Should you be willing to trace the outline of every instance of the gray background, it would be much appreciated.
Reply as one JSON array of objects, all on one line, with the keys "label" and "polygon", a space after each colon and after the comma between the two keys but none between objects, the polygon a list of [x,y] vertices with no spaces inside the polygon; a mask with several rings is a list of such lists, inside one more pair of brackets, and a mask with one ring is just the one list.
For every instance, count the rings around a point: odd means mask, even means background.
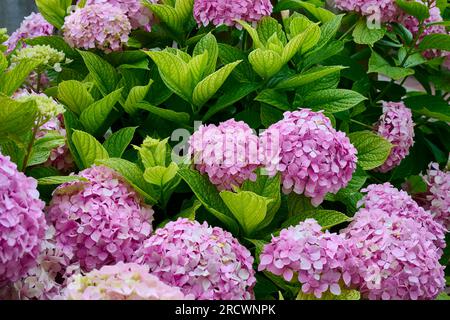
[{"label": "gray background", "polygon": [[37,12],[34,0],[0,0],[0,28],[7,28],[10,35],[13,32],[18,28],[24,17],[29,15],[32,12]]}]

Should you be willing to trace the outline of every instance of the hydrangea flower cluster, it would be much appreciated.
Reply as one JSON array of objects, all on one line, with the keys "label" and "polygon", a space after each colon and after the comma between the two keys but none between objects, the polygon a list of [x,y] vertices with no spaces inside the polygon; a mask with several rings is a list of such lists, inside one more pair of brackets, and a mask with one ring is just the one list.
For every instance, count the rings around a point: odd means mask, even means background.
[{"label": "hydrangea flower cluster", "polygon": [[43,36],[52,35],[54,31],[54,27],[45,20],[43,16],[39,13],[31,13],[29,16],[25,17],[19,28],[11,35],[5,44],[8,48],[8,52],[13,51],[17,46],[19,42],[24,39],[31,39],[36,37]]},{"label": "hydrangea flower cluster", "polygon": [[294,192],[298,194],[303,194],[310,198],[313,205],[317,206],[321,203],[328,192],[336,193],[347,185],[356,169],[357,157],[357,151],[348,138],[345,133],[337,131],[333,128],[329,119],[321,112],[314,112],[308,109],[303,109],[295,112],[286,112],[283,119],[271,126],[261,135],[260,148],[264,158],[263,162],[269,174],[273,176],[278,172],[282,173],[283,192],[287,193]]},{"label": "hydrangea flower cluster", "polygon": [[79,173],[80,177],[87,179],[87,181],[78,181],[66,183],[58,187],[55,191],[51,202],[48,208],[48,219],[55,226],[56,232],[55,238],[58,247],[74,262],[78,261],[83,269],[88,271],[121,261],[129,261],[133,254],[150,234],[152,230],[153,210],[145,204],[128,183],[114,171],[104,166],[94,166]]},{"label": "hydrangea flower cluster", "polygon": [[248,250],[243,246],[228,232],[216,227],[210,227],[206,222],[202,224],[196,221],[181,218],[174,222],[170,222],[164,227],[156,230],[155,234],[148,239],[137,253],[135,259],[137,263],[148,265],[151,272],[167,284],[179,287],[185,295],[191,295],[200,300],[226,300],[243,299],[247,300],[253,298],[253,287],[256,281],[252,267],[253,258]]},{"label": "hydrangea flower cluster", "polygon": [[348,287],[359,281],[357,270],[353,257],[346,240],[340,235],[322,232],[321,226],[313,219],[308,219],[298,225],[283,229],[278,237],[273,237],[271,242],[264,247],[260,257],[259,271],[266,270],[276,275],[282,276],[287,281],[291,281],[295,274],[302,286],[302,292],[309,294],[314,294],[317,298],[321,298],[323,293],[329,291],[335,295],[341,295],[341,286]]},{"label": "hydrangea flower cluster", "polygon": [[443,290],[445,283],[443,268],[439,263],[440,250],[436,247],[431,233],[412,217],[402,216],[375,208],[362,208],[356,214],[353,221],[343,233],[356,249],[353,253],[357,254],[356,258],[360,260],[358,264],[361,278],[359,289],[364,297],[374,300],[382,299],[402,300],[433,299]]},{"label": "hydrangea flower cluster", "polygon": [[49,120],[57,117],[65,112],[64,106],[58,103],[52,98],[42,93],[29,92],[26,90],[19,90],[14,96],[15,100],[22,102],[35,101],[39,112],[41,116],[45,119]]},{"label": "hydrangea flower cluster", "polygon": [[242,20],[248,22],[257,22],[264,16],[270,16],[272,12],[273,7],[270,0],[195,0],[194,5],[194,17],[198,24],[199,25],[208,26],[210,23],[216,26],[223,25],[232,26],[236,25],[236,20]]},{"label": "hydrangea flower cluster", "polygon": [[443,225],[448,232],[450,229],[450,173],[441,171],[437,163],[430,163],[427,173],[424,177],[427,184],[429,188],[428,192],[427,199],[429,203],[429,209],[434,216],[434,220]]},{"label": "hydrangea flower cluster", "polygon": [[64,37],[67,43],[73,47],[88,49],[97,48],[106,52],[113,51],[119,51],[128,41],[131,30],[131,25],[127,17],[120,7],[114,6],[108,3],[96,4],[88,5],[83,8],[80,8],[65,18],[65,22],[63,27]]},{"label": "hydrangea flower cluster", "polygon": [[194,163],[198,171],[209,176],[209,180],[221,190],[231,190],[233,186],[239,186],[246,180],[250,180],[254,181],[256,177],[255,169],[259,166],[258,145],[258,138],[247,124],[242,121],[237,122],[233,118],[228,121],[221,123],[217,126],[213,124],[201,126],[191,137],[189,141],[189,153],[194,159]]},{"label": "hydrangea flower cluster", "polygon": [[126,263],[120,262],[115,265],[104,266],[98,270],[94,270],[84,275],[78,274],[74,275],[68,280],[68,284],[64,292],[64,298],[71,300],[185,300],[190,298],[183,295],[179,288],[170,286],[162,282],[155,276],[149,273],[149,267],[132,263]]},{"label": "hydrangea flower cluster", "polygon": [[395,21],[398,17],[399,13],[399,9],[395,4],[395,0],[335,0],[335,4],[337,8],[344,11],[355,12],[363,16],[369,16],[378,19],[382,22],[390,22]]},{"label": "hydrangea flower cluster", "polygon": [[17,166],[7,157],[0,154],[0,284],[9,281],[16,281],[28,272],[30,268],[34,267],[45,235],[46,226],[45,217],[43,211],[45,204],[39,198],[39,194],[37,190],[37,182],[34,178],[29,178],[17,170]]},{"label": "hydrangea flower cluster", "polygon": [[403,102],[383,102],[383,113],[376,125],[377,134],[392,143],[393,147],[386,161],[379,167],[376,170],[384,173],[389,171],[400,164],[400,163],[409,153],[410,148],[414,145],[414,123],[412,119],[412,113],[410,109],[405,106]]},{"label": "hydrangea flower cluster", "polygon": [[49,68],[51,68],[58,72],[62,71],[61,66],[61,62],[63,62],[65,58],[65,54],[62,52],[55,49],[48,45],[36,45],[34,46],[28,46],[19,50],[16,54],[11,57],[12,64],[16,64],[23,60],[32,59],[36,60],[40,62],[40,66],[37,67],[37,72],[42,72]]},{"label": "hydrangea flower cluster", "polygon": [[[141,28],[142,27],[149,30],[153,19],[153,15],[151,11],[146,7],[142,4],[140,0],[87,0],[86,5],[101,4],[108,4],[112,5],[121,9],[128,18],[130,22],[133,29]],[[150,0],[151,3],[156,3],[160,0]]]}]

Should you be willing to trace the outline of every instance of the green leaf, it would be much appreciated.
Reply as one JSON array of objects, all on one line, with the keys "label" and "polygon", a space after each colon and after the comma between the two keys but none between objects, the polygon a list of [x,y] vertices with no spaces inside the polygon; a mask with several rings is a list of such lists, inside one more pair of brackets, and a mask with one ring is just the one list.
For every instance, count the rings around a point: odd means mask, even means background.
[{"label": "green leaf", "polygon": [[38,179],[38,184],[41,185],[59,185],[64,183],[82,181],[88,181],[85,177],[75,176],[50,176]]},{"label": "green leaf", "polygon": [[288,197],[287,200],[288,214],[290,217],[300,215],[304,212],[312,210],[314,210],[314,206],[311,203],[311,199],[303,195],[299,195],[293,192],[291,192]]},{"label": "green leaf", "polygon": [[87,108],[95,102],[84,83],[74,80],[70,80],[61,82],[58,86],[58,99],[73,112],[78,115],[79,115]]},{"label": "green leaf", "polygon": [[290,105],[287,98],[286,94],[281,93],[273,89],[266,89],[262,91],[259,94],[254,100],[259,101],[273,106],[281,110],[286,111],[290,110]]},{"label": "green leaf", "polygon": [[146,86],[136,86],[131,89],[125,102],[123,105],[124,110],[128,113],[132,115],[139,109],[136,106],[137,103],[142,102],[145,98],[153,82],[151,78]]},{"label": "green leaf", "polygon": [[249,61],[255,71],[259,75],[264,79],[267,79],[279,72],[283,65],[282,57],[277,53],[275,51],[262,49],[256,49],[249,54]]},{"label": "green leaf", "polygon": [[202,206],[202,203],[196,199],[193,203],[191,207],[184,209],[178,214],[169,220],[169,219],[164,220],[163,222],[159,224],[157,228],[162,228],[168,223],[171,221],[175,221],[179,219],[180,218],[186,218],[193,221],[195,220],[197,210]]},{"label": "green leaf", "polygon": [[241,226],[245,235],[249,236],[255,232],[266,216],[267,208],[268,205],[272,200],[248,191],[241,191],[237,193],[226,191],[221,191],[220,196]]},{"label": "green leaf", "polygon": [[248,63],[248,58],[246,54],[237,48],[223,43],[219,43],[219,57],[223,64],[226,64],[241,60],[243,61],[233,70],[232,74],[235,78],[241,82],[251,82],[255,80],[255,74],[249,62]]},{"label": "green leaf", "polygon": [[414,70],[408,68],[394,67],[389,64],[386,60],[374,51],[373,51],[371,56],[369,60],[369,69],[366,73],[379,73],[389,77],[395,80],[399,80],[404,78],[410,75],[414,74]]},{"label": "green leaf", "polygon": [[330,229],[330,228],[345,222],[350,222],[352,219],[346,215],[340,212],[333,210],[329,210],[315,209],[301,212],[285,221],[282,225],[282,228],[286,228],[290,226],[294,226],[307,219],[314,219],[321,225],[323,229]]},{"label": "green leaf", "polygon": [[323,25],[319,28],[321,29],[321,33],[319,41],[317,45],[319,49],[323,47],[333,39],[338,31],[341,25],[344,14],[339,14],[341,15],[337,15],[330,20],[322,24]]},{"label": "green leaf", "polygon": [[362,44],[366,44],[372,46],[376,42],[384,37],[386,30],[385,28],[369,28],[366,19],[360,19],[357,23],[355,28],[353,31],[353,36],[355,43]]},{"label": "green leaf", "polygon": [[61,146],[65,144],[65,138],[58,133],[54,132],[49,132],[43,137],[35,141],[32,150],[31,154],[27,162],[27,166],[32,166],[44,163],[49,159],[52,150]]},{"label": "green leaf", "polygon": [[60,30],[64,24],[64,17],[68,14],[67,10],[72,4],[72,0],[36,0],[35,2],[37,7],[39,11],[46,20],[54,26]]},{"label": "green leaf", "polygon": [[308,94],[304,97],[304,105],[310,107],[315,110],[323,110],[327,112],[334,113],[343,111],[354,107],[360,103],[367,99],[362,95],[355,91],[344,89],[327,89],[325,90],[315,91]]},{"label": "green leaf", "polygon": [[141,102],[136,105],[136,107],[141,109],[146,110],[166,120],[181,124],[185,124],[189,122],[190,118],[189,114],[184,112],[176,112],[172,110],[153,106],[147,102]]},{"label": "green leaf", "polygon": [[158,4],[153,4],[147,1],[141,2],[146,6],[173,31],[177,33],[181,33],[183,28],[183,23],[174,8],[168,5]]},{"label": "green leaf", "polygon": [[257,29],[257,33],[259,38],[264,45],[267,45],[268,40],[275,34],[282,44],[286,44],[286,38],[281,26],[276,19],[273,18],[269,16],[265,16],[260,20],[258,22]]},{"label": "green leaf", "polygon": [[168,147],[168,138],[162,140],[156,139],[149,137],[147,137],[144,141],[140,147],[134,145],[134,147],[139,153],[140,158],[145,168],[155,167],[156,166],[161,166],[166,167],[166,162]]},{"label": "green leaf", "polygon": [[148,182],[155,185],[162,187],[171,181],[177,175],[178,167],[173,161],[168,167],[157,166],[151,167],[146,168],[144,175],[144,179]]},{"label": "green leaf", "polygon": [[361,296],[360,292],[356,290],[343,288],[342,287],[341,292],[339,295],[335,295],[328,291],[327,291],[323,293],[321,298],[317,298],[314,294],[305,294],[301,289],[299,292],[296,298],[296,300],[360,300]]},{"label": "green leaf", "polygon": [[38,110],[35,101],[19,102],[5,96],[0,95],[0,142],[9,140],[14,137],[22,136],[30,132],[35,122]]},{"label": "green leaf", "polygon": [[246,22],[241,20],[237,20],[238,23],[243,26],[244,29],[248,32],[251,37],[253,41],[253,45],[255,49],[260,49],[264,48],[264,46],[259,37],[257,30],[256,30]]},{"label": "green leaf", "polygon": [[427,192],[428,188],[427,184],[421,176],[417,175],[412,175],[414,176],[410,176],[406,181],[406,184],[408,189],[408,193],[410,194],[414,194]]},{"label": "green leaf", "polygon": [[87,131],[92,134],[96,134],[101,127],[103,126],[109,115],[113,109],[115,104],[120,100],[123,88],[121,88],[115,91],[114,91],[103,98],[101,100],[97,101],[84,110],[81,114],[80,119],[81,122]]},{"label": "green leaf", "polygon": [[116,158],[120,158],[131,142],[133,138],[135,131],[138,127],[127,127],[121,129],[114,133],[109,137],[106,140],[103,144],[104,147],[107,151],[110,157]]},{"label": "green leaf", "polygon": [[281,0],[276,6],[274,11],[277,12],[288,9],[299,9],[303,8],[319,20],[324,23],[334,18],[336,16],[332,12],[322,8],[316,6],[308,2],[297,0]]},{"label": "green leaf", "polygon": [[211,184],[211,183],[206,176],[202,176],[199,172],[185,168],[183,168],[178,170],[178,175],[187,183],[204,207],[221,221],[224,225],[228,227],[233,234],[237,233],[239,228],[233,217],[233,215],[220,196],[215,186]]},{"label": "green leaf", "polygon": [[1,51],[0,54],[0,74],[4,72],[8,66],[8,62],[5,56]]},{"label": "green leaf", "polygon": [[109,158],[108,152],[106,150],[94,137],[87,133],[82,131],[74,130],[74,132],[72,135],[72,141],[80,157],[83,167],[83,169],[88,168],[94,164],[96,160]]},{"label": "green leaf", "polygon": [[134,163],[123,159],[115,158],[108,159],[97,160],[95,164],[104,165],[116,171],[121,174],[124,179],[142,196],[143,196],[146,201],[151,204],[156,204],[159,196],[155,190],[152,185],[146,182],[143,177],[143,173],[139,167]]},{"label": "green leaf", "polygon": [[419,49],[421,50],[436,49],[444,51],[450,51],[450,35],[446,34],[429,34],[424,37],[421,41],[419,45]]},{"label": "green leaf", "polygon": [[193,93],[192,100],[194,104],[200,107],[204,105],[209,99],[211,99],[218,90],[223,84],[233,70],[241,61],[237,61],[226,65],[217,71],[208,76],[195,86]]},{"label": "green leaf", "polygon": [[320,79],[328,75],[339,71],[346,68],[343,66],[327,66],[325,67],[319,67],[311,69],[301,74],[298,74],[287,78],[278,83],[276,86],[277,89],[297,89],[297,87],[307,84]]},{"label": "green leaf", "polygon": [[405,104],[410,108],[416,113],[420,114],[446,122],[450,122],[450,110],[448,102],[439,96],[425,95],[416,95],[404,99]]},{"label": "green leaf", "polygon": [[118,74],[114,67],[106,61],[95,54],[91,52],[77,50],[82,57],[96,85],[102,94],[105,96],[115,90],[118,82]]},{"label": "green leaf", "polygon": [[360,131],[349,134],[349,137],[352,143],[358,151],[357,158],[358,156],[358,163],[362,169],[366,170],[370,170],[378,167],[382,165],[386,160],[390,153],[393,146],[390,142],[381,137],[376,134],[369,131]]},{"label": "green leaf", "polygon": [[396,5],[402,9],[402,10],[410,15],[415,17],[420,21],[422,21],[430,17],[429,9],[428,9],[427,5],[421,3],[416,1],[402,0],[395,0]]},{"label": "green leaf", "polygon": [[277,109],[265,104],[262,104],[260,113],[261,123],[267,128],[271,125],[277,122],[283,118],[283,113],[281,110]]},{"label": "green leaf", "polygon": [[207,66],[204,71],[204,75],[208,75],[213,73],[216,69],[216,65],[219,53],[219,48],[216,39],[212,33],[208,33],[208,34],[201,38],[197,44],[194,49],[193,54],[195,56],[199,55],[205,52],[208,52],[208,59]]},{"label": "green leaf", "polygon": [[203,79],[205,71],[207,67],[208,59],[208,52],[206,51],[201,54],[195,56],[188,61],[188,68],[189,70],[192,83],[196,84]]},{"label": "green leaf", "polygon": [[21,86],[29,75],[40,63],[40,61],[30,59],[26,59],[19,62],[15,67],[8,71],[4,73],[0,74],[0,93],[4,93],[5,95],[10,96]]},{"label": "green leaf", "polygon": [[66,141],[69,148],[69,150],[73,158],[75,163],[79,169],[83,169],[83,166],[80,155],[79,155],[75,146],[72,140],[72,136],[74,131],[77,130],[84,130],[83,126],[82,125],[75,114],[69,110],[66,110],[64,114],[64,126],[66,129]]}]

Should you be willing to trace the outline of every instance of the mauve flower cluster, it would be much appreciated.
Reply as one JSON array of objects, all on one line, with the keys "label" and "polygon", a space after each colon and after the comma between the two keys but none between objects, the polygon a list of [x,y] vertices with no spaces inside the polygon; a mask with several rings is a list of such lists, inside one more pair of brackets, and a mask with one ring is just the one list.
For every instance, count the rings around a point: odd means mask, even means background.
[{"label": "mauve flower cluster", "polygon": [[427,173],[424,177],[426,182],[428,186],[428,192],[427,199],[429,203],[429,209],[434,216],[434,220],[443,225],[448,232],[450,229],[450,173],[441,171],[437,163],[430,163]]},{"label": "mauve flower cluster", "polygon": [[221,190],[231,190],[233,186],[239,186],[246,180],[255,180],[256,176],[255,169],[259,166],[258,145],[258,138],[247,124],[242,121],[237,122],[233,119],[221,123],[217,126],[213,124],[201,126],[191,137],[189,141],[189,153],[194,160],[196,167],[201,173],[209,175],[209,180]]},{"label": "mauve flower cluster", "polygon": [[35,265],[45,233],[46,227],[45,217],[43,211],[45,204],[39,198],[39,194],[37,190],[37,182],[34,178],[29,178],[17,170],[17,166],[9,158],[0,154],[0,284],[9,281],[16,281]]},{"label": "mauve flower cluster", "polygon": [[194,5],[194,17],[198,24],[199,25],[207,26],[211,23],[216,26],[223,25],[232,26],[236,25],[236,19],[248,22],[257,22],[264,16],[270,16],[272,12],[273,7],[270,0],[195,0]]},{"label": "mauve flower cluster", "polygon": [[106,52],[113,51],[119,51],[128,41],[131,30],[131,25],[126,15],[120,8],[107,3],[89,5],[78,9],[65,18],[65,22],[63,27],[64,37],[67,43],[73,47],[86,49],[97,48]]},{"label": "mauve flower cluster", "polygon": [[313,219],[308,219],[298,225],[283,229],[278,237],[273,237],[271,242],[264,247],[260,257],[259,271],[266,270],[276,275],[280,275],[287,281],[291,281],[295,274],[302,286],[302,292],[309,294],[314,294],[317,298],[321,298],[323,293],[329,291],[335,295],[341,295],[341,285],[348,287],[360,280],[357,271],[357,266],[353,258],[353,253],[349,250],[349,246],[343,236],[322,231],[321,226]]},{"label": "mauve flower cluster", "polygon": [[345,133],[337,131],[333,128],[329,119],[321,112],[314,112],[308,109],[303,109],[295,112],[286,112],[283,119],[269,127],[261,136],[260,147],[263,158],[263,162],[269,174],[273,176],[278,172],[282,173],[283,192],[287,193],[292,192],[310,197],[313,205],[317,206],[322,203],[327,193],[335,193],[346,186],[351,179],[353,173],[356,169],[357,157],[357,151],[348,138]]},{"label": "mauve flower cluster", "polygon": [[[142,27],[148,30],[150,29],[153,18],[152,12],[146,7],[142,4],[141,0],[87,0],[86,5],[101,4],[108,4],[112,5],[121,9],[128,18],[130,22],[133,29],[141,28]],[[156,3],[160,0],[148,0],[152,3]]]},{"label": "mauve flower cluster", "polygon": [[148,239],[137,253],[135,259],[137,263],[148,265],[152,273],[160,278],[163,282],[180,288],[184,294],[191,295],[200,300],[222,300],[243,299],[247,300],[253,298],[253,287],[256,281],[252,265],[254,260],[249,251],[236,240],[229,232],[217,227],[210,227],[206,222],[202,224],[196,221],[181,218],[176,221],[170,222],[164,227],[156,230],[155,234]]},{"label": "mauve flower cluster", "polygon": [[74,262],[78,261],[83,269],[88,271],[121,261],[129,261],[136,250],[150,234],[152,230],[153,210],[143,202],[141,198],[124,179],[114,171],[104,166],[94,166],[79,173],[80,177],[87,179],[87,181],[77,181],[63,184],[56,189],[48,209],[48,219],[55,226],[56,232],[55,238],[57,246]]},{"label": "mauve flower cluster", "polygon": [[376,19],[380,19],[381,22],[389,22],[396,21],[398,17],[399,13],[399,9],[395,4],[395,0],[335,0],[335,4],[338,9],[345,11],[352,11],[364,16],[368,16]]},{"label": "mauve flower cluster", "polygon": [[8,53],[15,49],[20,40],[30,39],[35,38],[40,36],[44,36],[53,35],[54,27],[45,20],[43,16],[39,13],[31,13],[29,16],[25,17],[19,28],[13,33],[5,43],[8,47]]},{"label": "mauve flower cluster", "polygon": [[71,300],[184,300],[190,298],[184,296],[178,287],[172,287],[162,282],[155,276],[149,273],[149,267],[132,263],[126,263],[120,262],[115,265],[104,266],[98,270],[94,270],[84,275],[76,274],[69,279],[67,286],[64,290],[64,298]]},{"label": "mauve flower cluster", "polygon": [[392,143],[393,147],[388,157],[384,163],[375,170],[377,170],[384,173],[389,171],[400,164],[401,161],[409,154],[409,150],[414,143],[414,123],[412,119],[412,113],[410,109],[405,106],[403,102],[383,102],[383,113],[376,125],[377,134]]},{"label": "mauve flower cluster", "polygon": [[[427,228],[415,220],[413,216],[409,217],[395,214],[376,208],[362,208],[354,215],[354,220],[343,233],[356,249],[354,253],[359,261],[358,266],[361,279],[359,289],[363,296],[368,299],[401,300],[433,299],[443,290],[445,283],[443,268],[439,263],[441,255],[439,250],[434,243],[434,238]],[[381,204],[383,199],[379,199]]]},{"label": "mauve flower cluster", "polygon": [[[44,165],[49,167],[53,167],[57,169],[62,172],[67,173],[74,169],[74,161],[72,156],[70,153],[68,146],[64,144],[52,150],[49,157],[47,161]],[[66,138],[66,131],[63,124],[63,115],[61,114],[57,117],[53,118],[44,124],[40,129],[37,135],[37,138],[41,138],[51,131],[55,131],[65,138]]]}]

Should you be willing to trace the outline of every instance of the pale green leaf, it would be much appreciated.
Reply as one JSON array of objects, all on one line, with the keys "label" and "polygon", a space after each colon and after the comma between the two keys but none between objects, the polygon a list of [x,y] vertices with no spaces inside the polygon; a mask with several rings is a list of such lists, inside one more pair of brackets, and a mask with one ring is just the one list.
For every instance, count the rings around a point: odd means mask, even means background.
[{"label": "pale green leaf", "polygon": [[67,9],[72,5],[72,0],[36,0],[35,2],[37,7],[39,11],[46,20],[54,26],[60,30],[64,24],[65,17],[68,13]]},{"label": "pale green leaf", "polygon": [[137,127],[127,127],[121,129],[109,136],[103,144],[104,147],[107,151],[110,157],[116,158],[120,158],[131,142],[133,138],[135,131]]},{"label": "pale green leaf", "polygon": [[274,51],[261,49],[256,49],[249,54],[249,61],[255,71],[259,75],[264,79],[268,79],[280,71],[284,63],[280,55]]},{"label": "pale green leaf", "polygon": [[255,29],[250,25],[246,22],[241,20],[237,20],[238,23],[243,26],[244,29],[248,32],[251,37],[253,41],[253,45],[255,49],[263,49],[264,47],[264,46],[259,37],[257,30]]},{"label": "pale green leaf", "polygon": [[78,115],[79,115],[87,108],[94,103],[94,99],[89,92],[85,84],[75,80],[70,80],[61,82],[58,86],[58,99],[73,112]]},{"label": "pale green leaf", "polygon": [[360,19],[357,23],[355,28],[353,31],[353,37],[355,42],[359,44],[363,44],[372,45],[379,40],[381,40],[386,32],[386,30],[384,27],[376,29],[374,27],[373,29],[368,27],[366,19]]},{"label": "pale green leaf", "polygon": [[208,52],[208,61],[206,69],[204,71],[204,75],[208,75],[212,73],[216,70],[216,65],[219,53],[219,48],[216,39],[212,33],[208,33],[208,34],[201,38],[199,42],[195,46],[193,53],[194,56],[202,54],[204,52]]},{"label": "pale green leaf", "polygon": [[94,164],[96,160],[105,159],[109,158],[108,152],[106,150],[94,137],[87,133],[82,131],[74,130],[72,137],[72,141],[82,162],[83,168],[88,168]]},{"label": "pale green leaf", "polygon": [[354,132],[349,135],[351,142],[355,147],[358,151],[357,158],[358,156],[358,163],[362,169],[366,170],[370,170],[380,166],[383,164],[389,155],[393,146],[390,142],[381,137],[376,134],[369,131],[360,131],[358,132]]},{"label": "pale green leaf", "polygon": [[136,105],[136,107],[141,109],[146,110],[166,120],[171,121],[176,123],[185,124],[189,122],[190,118],[189,114],[184,112],[178,112],[168,109],[166,109],[154,106],[149,103],[145,102],[141,102]]},{"label": "pale green leaf", "polygon": [[88,181],[86,178],[74,175],[72,176],[50,176],[38,179],[38,184],[41,185],[58,185],[70,182],[84,181]]},{"label": "pale green leaf", "polygon": [[298,74],[287,78],[278,83],[276,86],[277,89],[298,89],[296,88],[320,79],[328,75],[339,71],[346,68],[342,66],[326,66],[324,67],[319,67],[311,69],[301,74]]},{"label": "pale green leaf", "polygon": [[142,102],[145,98],[153,82],[151,78],[146,86],[136,86],[131,89],[125,102],[123,105],[124,110],[128,113],[132,115],[139,109],[136,106],[137,103]]},{"label": "pale green leaf", "polygon": [[24,82],[32,71],[40,64],[40,61],[29,59],[24,59],[11,69],[4,73],[0,74],[0,93],[10,96],[21,86],[22,86]]},{"label": "pale green leaf", "polygon": [[19,102],[5,96],[0,95],[0,142],[7,140],[13,137],[18,137],[30,132],[35,122],[38,110],[35,101]]},{"label": "pale green leaf", "polygon": [[49,132],[44,136],[36,140],[34,144],[29,158],[26,165],[31,166],[38,165],[46,162],[49,158],[52,150],[61,146],[65,145],[65,138],[57,132]]}]

